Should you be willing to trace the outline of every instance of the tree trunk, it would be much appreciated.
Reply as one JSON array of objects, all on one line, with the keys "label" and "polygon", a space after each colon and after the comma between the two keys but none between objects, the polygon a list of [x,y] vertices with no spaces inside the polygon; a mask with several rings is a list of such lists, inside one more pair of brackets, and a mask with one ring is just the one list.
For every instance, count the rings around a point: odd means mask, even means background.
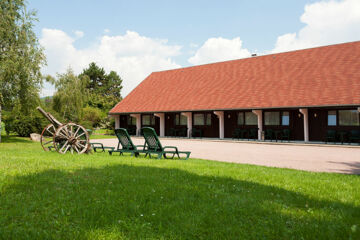
[{"label": "tree trunk", "polygon": [[1,122],[2,118],[2,114],[1,116],[2,112],[1,103],[0,105],[0,142],[1,144],[1,140],[2,128],[2,120]]}]

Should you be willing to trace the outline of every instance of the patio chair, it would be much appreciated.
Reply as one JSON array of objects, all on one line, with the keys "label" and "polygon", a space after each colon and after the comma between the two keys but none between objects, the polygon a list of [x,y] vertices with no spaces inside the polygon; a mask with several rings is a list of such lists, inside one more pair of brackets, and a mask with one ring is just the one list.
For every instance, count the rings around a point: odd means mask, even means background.
[{"label": "patio chair", "polygon": [[271,142],[273,139],[274,133],[272,129],[266,129],[265,132],[265,140],[268,139],[270,139]]},{"label": "patio chair", "polygon": [[129,129],[127,130],[129,135],[136,135],[136,127],[129,127],[131,128],[127,128]]},{"label": "patio chair", "polygon": [[349,138],[350,142],[359,142],[360,144],[360,130],[352,130],[351,129]]},{"label": "patio chair", "polygon": [[182,137],[186,137],[187,135],[187,128],[181,128],[177,130],[178,134],[178,136]]},{"label": "patio chair", "polygon": [[93,152],[98,152],[99,148],[101,151],[101,152],[105,152],[105,150],[109,149],[107,150],[111,151],[115,149],[114,147],[107,147],[102,144],[103,143],[98,143],[98,142],[96,143],[90,143],[92,148],[95,151]]},{"label": "patio chair", "polygon": [[282,140],[288,139],[287,140],[289,143],[290,139],[291,133],[290,129],[283,129],[282,134]]},{"label": "patio chair", "polygon": [[232,139],[236,139],[234,138],[240,139],[241,135],[241,133],[242,129],[240,128],[235,128],[232,134]]},{"label": "patio chair", "polygon": [[203,133],[202,129],[193,128],[192,131],[192,137],[195,137],[197,134],[201,139],[203,135]]},{"label": "patio chair", "polygon": [[[119,142],[116,150],[109,150],[109,154],[112,155],[112,153],[117,152],[119,152],[121,156],[124,153],[131,153],[131,156],[135,155],[136,157],[140,154],[138,153],[144,153],[143,149],[141,150],[137,148],[144,148],[144,146],[142,145],[134,145],[126,129],[122,128],[118,128],[120,129],[115,129],[115,134],[117,137]],[[121,149],[120,147],[121,145]]]},{"label": "patio chair", "polygon": [[325,143],[330,142],[334,142],[335,144],[336,140],[336,130],[327,130],[326,138],[325,139]]},{"label": "patio chair", "polygon": [[176,135],[176,129],[174,128],[170,128],[169,131],[169,135],[173,137],[177,136]]},{"label": "patio chair", "polygon": [[257,139],[258,137],[258,129],[256,128],[251,128],[248,132],[248,139]]},{"label": "patio chair", "polygon": [[[148,154],[151,159],[151,154],[157,154],[159,160],[162,156],[167,159],[173,159],[176,154],[179,159],[180,159],[180,154],[185,154],[186,156],[185,160],[187,160],[192,152],[186,151],[178,151],[178,148],[174,146],[167,146],[163,147],[154,129],[149,127],[144,127],[143,129],[142,127],[143,136],[145,140],[145,144],[144,151],[146,154],[145,158]],[[169,149],[173,149],[174,150],[169,150]],[[171,155],[171,157],[168,156]]]}]

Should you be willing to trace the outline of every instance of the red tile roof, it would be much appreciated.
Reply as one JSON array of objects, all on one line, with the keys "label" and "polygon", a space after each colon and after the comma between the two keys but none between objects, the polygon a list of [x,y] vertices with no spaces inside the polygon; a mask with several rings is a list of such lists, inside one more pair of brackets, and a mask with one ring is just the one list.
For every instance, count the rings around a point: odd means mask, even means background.
[{"label": "red tile roof", "polygon": [[338,105],[360,105],[360,41],[315,48],[229,61],[152,73],[142,82],[126,97],[111,110],[109,114],[122,113],[181,111],[206,110],[243,109],[294,107],[327,106]]}]

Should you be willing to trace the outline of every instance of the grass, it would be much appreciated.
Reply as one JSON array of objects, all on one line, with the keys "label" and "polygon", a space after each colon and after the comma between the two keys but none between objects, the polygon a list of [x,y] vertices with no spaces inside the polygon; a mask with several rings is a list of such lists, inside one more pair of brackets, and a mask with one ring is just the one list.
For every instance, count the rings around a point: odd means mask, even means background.
[{"label": "grass", "polygon": [[108,135],[109,132],[111,132],[111,130],[105,129],[96,129],[96,131],[95,129],[90,137],[90,139],[103,139],[116,138],[116,137],[113,132],[113,130],[111,135]]},{"label": "grass", "polygon": [[90,139],[109,139],[116,138],[116,136],[114,135],[96,135],[92,134],[91,136],[90,134]]},{"label": "grass", "polygon": [[187,161],[171,160],[161,160],[113,156],[107,154],[77,155],[60,155],[56,153],[43,152],[39,144],[20,138],[4,138],[5,142],[0,144],[0,239],[360,239],[360,176],[319,173],[208,161],[192,159]]}]

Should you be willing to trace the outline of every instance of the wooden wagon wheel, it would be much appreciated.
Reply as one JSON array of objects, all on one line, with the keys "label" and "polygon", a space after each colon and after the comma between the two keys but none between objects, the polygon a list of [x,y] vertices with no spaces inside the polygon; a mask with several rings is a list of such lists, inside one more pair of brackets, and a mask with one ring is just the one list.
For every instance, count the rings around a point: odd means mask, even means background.
[{"label": "wooden wagon wheel", "polygon": [[64,154],[69,151],[72,153],[76,153],[81,154],[87,151],[89,147],[89,137],[88,133],[84,127],[80,125],[73,123],[69,123],[59,127],[56,131],[53,138],[54,146],[57,151],[62,154]]},{"label": "wooden wagon wheel", "polygon": [[55,134],[56,130],[53,124],[48,124],[43,130],[41,134],[40,142],[42,147],[45,151],[48,151],[55,150],[53,142],[53,138]]}]

